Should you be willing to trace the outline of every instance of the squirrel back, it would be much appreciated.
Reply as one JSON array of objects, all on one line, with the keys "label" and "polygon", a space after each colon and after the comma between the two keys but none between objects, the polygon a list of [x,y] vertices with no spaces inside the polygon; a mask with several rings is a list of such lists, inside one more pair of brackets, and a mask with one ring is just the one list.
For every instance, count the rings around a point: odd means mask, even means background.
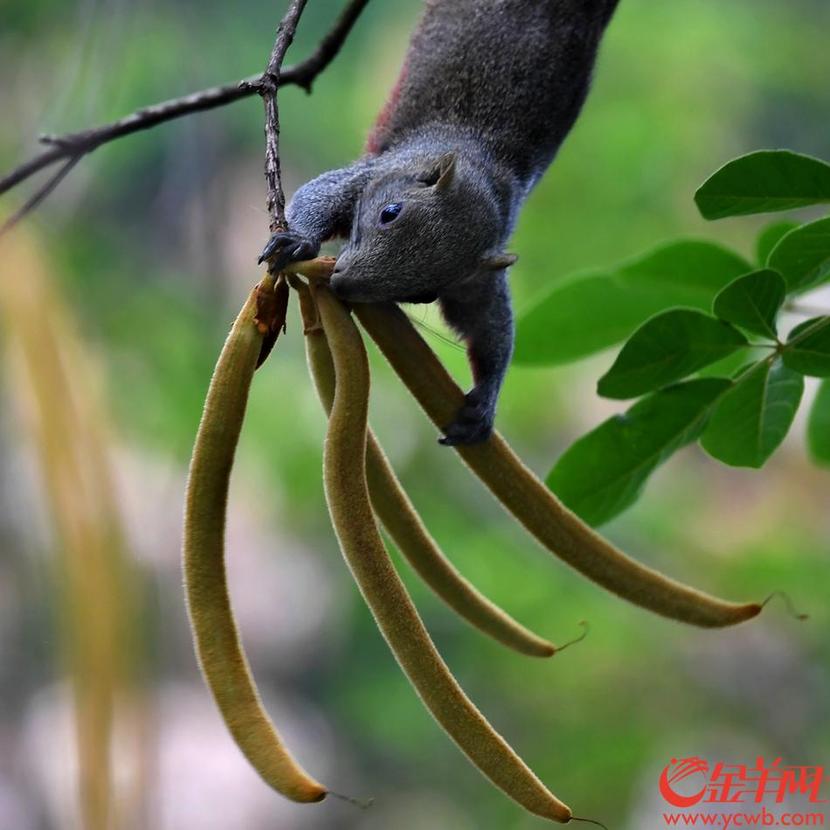
[{"label": "squirrel back", "polygon": [[525,197],[547,168],[576,119],[587,93],[600,39],[619,0],[427,0],[426,10],[413,37],[397,84],[369,138],[366,154],[347,167],[324,173],[298,190],[286,211],[290,230],[276,232],[262,253],[274,271],[317,254],[323,241],[339,235],[348,237],[338,256],[329,287],[347,302],[439,302],[445,319],[466,344],[475,382],[454,422],[445,426],[444,444],[472,444],[486,439],[492,429],[499,392],[512,354],[513,324],[507,269],[515,259],[504,250]]},{"label": "squirrel back", "polygon": [[579,113],[586,96],[600,38],[619,0],[427,0],[425,11],[412,38],[400,77],[367,142],[367,153],[380,155],[439,124],[476,136],[492,155],[527,185],[533,184],[552,160]]}]

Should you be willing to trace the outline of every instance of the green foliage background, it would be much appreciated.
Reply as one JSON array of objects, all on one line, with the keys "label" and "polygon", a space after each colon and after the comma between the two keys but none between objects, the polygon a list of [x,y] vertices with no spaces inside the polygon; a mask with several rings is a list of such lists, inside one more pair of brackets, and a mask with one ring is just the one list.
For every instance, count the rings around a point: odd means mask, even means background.
[{"label": "green foliage background", "polygon": [[[197,676],[185,625],[178,572],[177,521],[187,460],[210,372],[229,322],[256,276],[255,257],[267,233],[261,176],[261,105],[254,99],[123,140],[86,160],[36,218],[47,257],[106,370],[118,437],[118,465],[131,534],[153,599],[144,615],[141,673],[159,728],[153,735],[157,765],[144,793],[153,827],[477,829],[520,830],[542,826],[488,787],[430,720],[395,665],[351,582],[327,523],[320,479],[323,418],[306,377],[300,324],[295,310],[287,336],[256,381],[234,489],[236,548],[281,591],[242,617],[259,680],[274,698],[278,720],[299,736],[303,761],[336,789],[375,796],[376,806],[366,813],[336,802],[309,808],[275,805],[222,733]],[[828,606],[830,562],[828,474],[809,463],[802,421],[763,471],[727,469],[690,446],[658,471],[639,502],[603,530],[629,552],[671,575],[732,599],[756,599],[783,588],[812,619],[799,625],[773,604],[758,621],[726,632],[692,631],[628,607],[567,570],[522,534],[460,466],[376,355],[373,423],[428,524],[463,573],[525,623],[555,640],[570,639],[582,618],[593,626],[586,642],[547,663],[508,654],[456,621],[402,569],[439,647],[469,692],[547,783],[580,813],[631,830],[658,826],[657,772],[672,758],[696,755],[737,763],[781,756],[794,765],[830,760]],[[516,306],[522,311],[570,273],[606,269],[680,235],[718,240],[752,260],[763,217],[709,224],[699,216],[691,194],[726,159],[758,148],[783,146],[827,159],[830,6],[820,0],[675,0],[671,3],[624,0],[606,39],[589,103],[555,164],[528,202],[511,248],[521,255],[512,275]],[[8,169],[32,149],[36,133],[68,130],[115,117],[146,103],[252,73],[265,63],[277,10],[262,3],[63,4],[48,0],[6,0],[0,11],[0,170]],[[0,395],[0,584],[9,600],[0,621],[0,733],[5,746],[0,785],[13,791],[31,827],[57,827],[46,757],[26,762],[27,728],[61,672],[49,630],[54,600],[34,496],[20,500],[21,452],[7,383]],[[319,80],[311,97],[293,88],[280,95],[288,186],[353,158],[396,75],[418,2],[373,3],[336,64]],[[559,368],[513,367],[498,416],[501,430],[541,476],[575,439],[627,405],[595,396],[596,381],[612,366],[613,351]],[[175,690],[185,694],[216,741],[173,774],[165,764],[173,741],[202,746],[166,706]],[[598,283],[589,299],[596,313],[569,336],[567,319],[546,334],[563,349],[587,328],[603,332],[603,305],[626,301],[626,290]],[[337,3],[311,1],[291,57],[311,48],[336,12]],[[430,333],[430,342],[466,384],[464,352]],[[282,605],[299,573],[303,593],[286,607],[316,622],[299,625]],[[239,581],[234,600],[242,613],[256,584]],[[435,311],[415,307],[413,317],[441,330]],[[810,441],[827,447],[827,430],[812,425]],[[192,793],[190,812],[172,805]]]}]

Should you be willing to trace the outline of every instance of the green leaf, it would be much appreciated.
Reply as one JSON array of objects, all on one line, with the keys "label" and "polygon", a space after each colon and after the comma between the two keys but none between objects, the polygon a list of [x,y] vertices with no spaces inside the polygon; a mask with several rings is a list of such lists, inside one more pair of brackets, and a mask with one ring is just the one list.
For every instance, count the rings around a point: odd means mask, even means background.
[{"label": "green leaf", "polygon": [[701,213],[706,219],[710,219],[787,210],[830,201],[830,165],[818,159],[784,150],[762,150],[734,159],[715,172],[696,192],[695,201]]},{"label": "green leaf", "polygon": [[731,466],[760,468],[784,439],[792,423],[802,396],[804,384],[803,377],[777,359],[772,362],[765,360],[758,363],[740,376],[730,390],[725,393],[714,409],[701,441],[702,446],[710,455]]},{"label": "green leaf", "polygon": [[830,317],[818,317],[806,321],[797,326],[791,331],[786,345],[782,353],[782,358],[785,364],[791,369],[805,375],[819,377],[830,377]]},{"label": "green leaf", "polygon": [[617,275],[593,273],[557,285],[540,301],[522,314],[517,321],[514,361],[519,364],[538,365],[552,365],[570,362],[608,347],[622,340],[644,319],[664,307],[665,298],[649,290],[633,290]]},{"label": "green leaf", "polygon": [[723,289],[716,297],[713,304],[713,313],[722,320],[732,323],[753,333],[775,340],[777,336],[776,318],[786,296],[786,285],[783,278],[778,272],[767,269],[740,276]]},{"label": "green leaf", "polygon": [[725,379],[696,379],[669,387],[640,400],[624,414],[612,417],[579,439],[560,457],[547,478],[547,484],[567,506],[592,525],[599,525],[611,519],[635,502],[652,472],[676,451],[699,436],[713,402],[731,385]]},{"label": "green leaf", "polygon": [[760,349],[749,346],[738,350],[732,354],[705,367],[695,373],[696,377],[732,378],[749,360],[753,363],[761,357],[768,355],[768,350]]},{"label": "green leaf", "polygon": [[798,227],[798,223],[786,220],[783,220],[769,225],[760,233],[756,242],[756,256],[758,264],[763,267],[767,264],[770,253],[783,236]]},{"label": "green leaf", "polygon": [[618,269],[628,285],[661,290],[671,290],[674,294],[674,305],[687,305],[709,311],[711,299],[718,291],[736,277],[754,269],[747,260],[723,246],[703,240],[684,239],[661,245],[644,255],[624,264]]},{"label": "green leaf", "polygon": [[818,391],[810,412],[807,427],[808,448],[814,460],[823,465],[830,466],[830,381],[823,381],[819,386]]},{"label": "green leaf", "polygon": [[601,396],[612,398],[631,398],[659,388],[684,377],[726,356],[747,345],[747,339],[729,324],[715,319],[697,310],[673,309],[655,316],[642,325],[625,345],[609,371],[599,380],[598,391]]},{"label": "green leaf", "polygon": [[798,227],[786,234],[777,244],[769,255],[769,266],[779,271],[784,277],[787,283],[788,293],[804,291],[826,281],[830,276],[830,216]]},{"label": "green leaf", "polygon": [[702,241],[684,240],[665,245],[621,266],[618,273],[593,272],[562,281],[518,317],[514,359],[517,364],[538,365],[554,365],[574,361],[619,343],[651,316],[673,306],[687,306],[708,311],[717,292],[734,278],[753,269],[749,263],[722,246]]}]

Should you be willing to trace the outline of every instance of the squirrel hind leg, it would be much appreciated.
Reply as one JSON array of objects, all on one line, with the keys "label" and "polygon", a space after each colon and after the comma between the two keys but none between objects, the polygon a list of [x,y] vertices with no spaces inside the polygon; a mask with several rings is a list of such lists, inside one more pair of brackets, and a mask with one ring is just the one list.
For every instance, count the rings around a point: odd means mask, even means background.
[{"label": "squirrel hind leg", "polygon": [[481,443],[487,440],[492,432],[495,415],[496,397],[486,398],[480,394],[479,386],[470,391],[465,397],[465,402],[458,412],[454,421],[444,428],[444,436],[439,439],[439,443],[446,446],[469,445]]},{"label": "squirrel hind leg", "polygon": [[439,442],[445,445],[476,444],[485,441],[492,432],[500,390],[512,355],[514,334],[513,319],[506,269],[481,273],[462,291],[439,298],[443,314],[447,322],[465,341],[474,379],[474,385],[452,423],[444,429],[445,436]]}]

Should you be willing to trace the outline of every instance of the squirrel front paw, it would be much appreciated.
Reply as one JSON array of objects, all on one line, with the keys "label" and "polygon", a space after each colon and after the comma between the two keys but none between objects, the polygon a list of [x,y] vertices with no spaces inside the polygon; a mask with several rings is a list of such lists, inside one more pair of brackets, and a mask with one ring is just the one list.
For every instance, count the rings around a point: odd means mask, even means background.
[{"label": "squirrel front paw", "polygon": [[475,389],[465,396],[465,403],[459,411],[454,421],[444,429],[444,437],[438,440],[442,445],[449,446],[478,444],[487,440],[492,432],[495,415],[495,401],[477,394]]},{"label": "squirrel front paw", "polygon": [[312,259],[319,253],[319,244],[308,238],[291,231],[282,231],[272,235],[259,257],[258,264],[268,260],[271,272],[277,272],[282,270],[291,263]]}]

